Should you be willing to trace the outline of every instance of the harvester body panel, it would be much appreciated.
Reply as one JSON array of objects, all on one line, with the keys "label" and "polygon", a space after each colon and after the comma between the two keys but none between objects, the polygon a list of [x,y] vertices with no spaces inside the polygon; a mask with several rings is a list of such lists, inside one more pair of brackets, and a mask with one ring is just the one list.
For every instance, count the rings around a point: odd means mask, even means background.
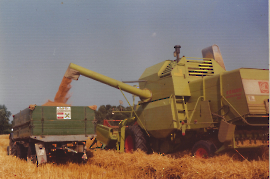
[{"label": "harvester body panel", "polygon": [[[212,59],[198,59],[182,57],[178,64],[176,61],[168,60],[148,68],[145,71],[142,75],[139,80],[144,80],[147,82],[139,82],[141,89],[146,88],[152,91],[152,99],[147,103],[141,103],[137,109],[138,115],[143,124],[139,125],[144,125],[150,134],[157,138],[165,138],[175,130],[190,129],[210,127],[213,121],[210,108],[212,104],[214,110],[220,108],[220,93],[219,74],[225,71],[219,64]],[[202,90],[207,87],[209,97],[215,103],[213,104],[204,101],[206,90]],[[182,124],[183,121],[186,124]]]},{"label": "harvester body panel", "polygon": [[250,69],[243,68],[227,72],[221,75],[222,87],[222,96],[227,100],[223,100],[223,105],[228,105],[235,108],[235,110],[231,110],[226,117],[227,120],[231,120],[237,117],[247,115],[250,117],[252,116],[256,117],[256,115],[265,115],[269,114],[268,109],[268,101],[266,101],[269,97],[269,77],[268,79],[269,70],[255,69]]},{"label": "harvester body panel", "polygon": [[146,103],[144,103],[140,104],[138,110],[137,108],[137,113],[140,119],[138,122],[140,126],[144,126],[147,130],[151,134],[157,138],[163,138],[169,135],[173,130],[177,128],[177,118],[175,114],[175,107],[172,98],[167,98],[165,99],[157,100]]}]

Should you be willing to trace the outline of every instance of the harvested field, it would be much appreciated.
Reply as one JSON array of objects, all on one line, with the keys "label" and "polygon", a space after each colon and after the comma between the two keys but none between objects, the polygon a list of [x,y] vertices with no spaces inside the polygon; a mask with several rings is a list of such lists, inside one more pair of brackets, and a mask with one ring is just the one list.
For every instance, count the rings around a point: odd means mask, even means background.
[{"label": "harvested field", "polygon": [[[49,163],[37,167],[33,164],[17,158],[13,156],[6,156],[6,147],[8,144],[8,135],[0,135],[0,178],[48,178],[52,179],[81,178],[132,178],[179,178],[183,179],[200,178],[214,179],[229,178],[245,179],[264,178],[268,178],[269,158],[266,151],[262,159],[252,160],[240,160],[234,157],[235,153],[225,154],[208,159],[197,159],[190,156],[189,151],[166,156],[155,154],[147,155],[140,151],[135,152],[132,154],[120,154],[114,151],[108,151],[97,149],[88,150],[87,152],[89,159],[86,165],[73,164],[75,163],[59,164],[60,165]],[[87,142],[87,146],[90,146],[91,141],[90,138]]]}]

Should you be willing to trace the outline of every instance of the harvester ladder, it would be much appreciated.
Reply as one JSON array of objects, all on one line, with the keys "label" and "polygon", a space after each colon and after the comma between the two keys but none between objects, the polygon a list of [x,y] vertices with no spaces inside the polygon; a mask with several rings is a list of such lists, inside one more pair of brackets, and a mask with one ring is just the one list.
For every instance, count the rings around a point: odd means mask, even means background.
[{"label": "harvester ladder", "polygon": [[187,104],[186,104],[184,96],[176,96],[176,106],[178,117],[179,122],[183,122],[181,121],[186,120],[190,117],[188,115]]}]

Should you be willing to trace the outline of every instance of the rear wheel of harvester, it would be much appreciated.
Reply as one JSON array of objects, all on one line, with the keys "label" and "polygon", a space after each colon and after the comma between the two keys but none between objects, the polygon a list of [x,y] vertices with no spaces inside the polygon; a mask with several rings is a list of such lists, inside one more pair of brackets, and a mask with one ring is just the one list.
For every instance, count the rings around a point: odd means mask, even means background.
[{"label": "rear wheel of harvester", "polygon": [[210,157],[214,156],[216,149],[216,147],[212,142],[208,141],[201,140],[196,143],[195,144],[192,149],[192,155],[197,158],[202,158],[206,159]]},{"label": "rear wheel of harvester", "polygon": [[147,153],[148,151],[147,137],[143,130],[138,125],[134,125],[132,126],[128,126],[126,130],[125,147],[125,152],[128,153],[136,150],[139,149]]},{"label": "rear wheel of harvester", "polygon": [[37,163],[37,157],[35,148],[35,144],[34,143],[30,143],[28,147],[27,158],[27,162],[31,162],[35,164]]}]

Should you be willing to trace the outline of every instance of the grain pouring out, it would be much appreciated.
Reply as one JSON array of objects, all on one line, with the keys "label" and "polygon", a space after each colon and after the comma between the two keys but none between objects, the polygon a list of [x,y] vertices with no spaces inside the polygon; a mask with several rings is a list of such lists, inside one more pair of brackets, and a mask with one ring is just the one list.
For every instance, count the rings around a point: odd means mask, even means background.
[{"label": "grain pouring out", "polygon": [[50,100],[41,106],[71,106],[70,104],[66,104],[66,103],[71,96],[69,93],[68,93],[71,88],[71,84],[70,84],[72,81],[72,79],[67,78],[64,76],[59,87],[58,91],[55,96],[54,101],[50,101]]}]

